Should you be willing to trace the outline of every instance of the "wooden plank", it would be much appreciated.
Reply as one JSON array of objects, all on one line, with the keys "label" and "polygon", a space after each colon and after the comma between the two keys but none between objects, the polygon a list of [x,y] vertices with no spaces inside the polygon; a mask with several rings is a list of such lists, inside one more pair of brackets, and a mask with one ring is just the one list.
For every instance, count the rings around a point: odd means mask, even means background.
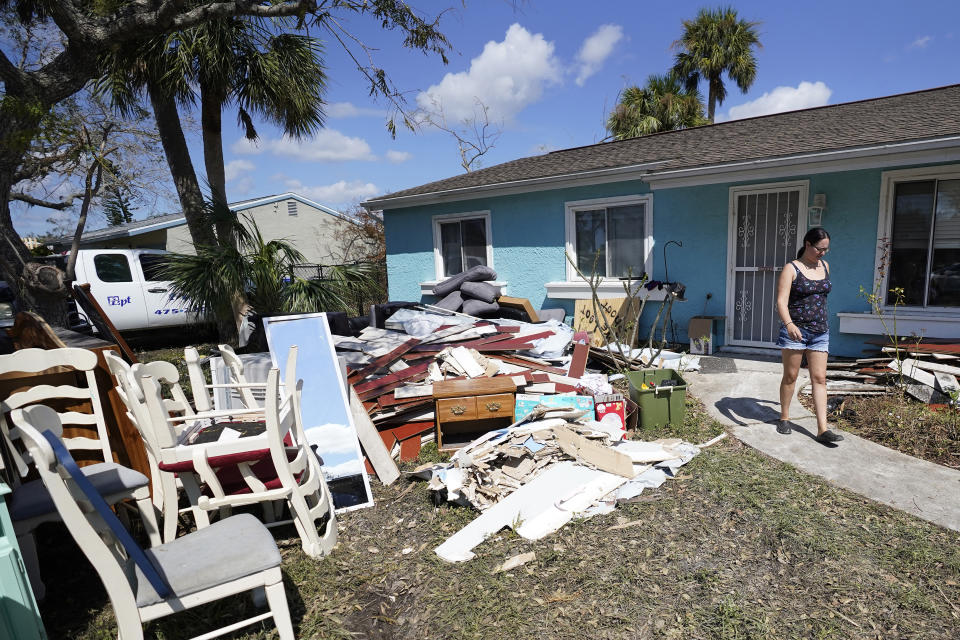
[{"label": "wooden plank", "polygon": [[933,387],[935,386],[935,377],[930,373],[916,366],[917,360],[906,359],[898,363],[895,359],[888,363],[888,367],[912,379],[921,384]]},{"label": "wooden plank", "polygon": [[400,477],[400,472],[364,407],[355,389],[350,387],[350,408],[357,434],[364,451],[379,478],[384,485],[390,485]]},{"label": "wooden plank", "polygon": [[373,380],[354,385],[353,386],[362,399],[365,392],[397,382],[401,382],[413,378],[422,373],[426,373],[430,363],[426,362],[414,365],[398,373],[389,374]]},{"label": "wooden plank", "polygon": [[955,376],[951,374],[938,371],[933,372],[936,382],[936,386],[938,390],[948,395],[954,392],[960,391],[960,387]]},{"label": "wooden plank", "polygon": [[379,369],[385,367],[420,343],[420,339],[412,338],[388,353],[380,357],[373,359],[373,361],[349,374],[348,379],[349,384],[353,384],[373,373]]},{"label": "wooden plank", "polygon": [[509,363],[535,370],[562,375],[566,375],[568,373],[563,369],[531,361],[517,356],[509,355],[498,355],[497,358]]},{"label": "wooden plank", "polygon": [[940,372],[954,375],[955,376],[960,375],[960,367],[952,366],[933,362],[929,362],[921,360],[905,359],[903,361],[905,367],[918,367],[918,368],[933,372]]},{"label": "wooden plank", "polygon": [[[625,333],[627,324],[635,320],[639,310],[640,300],[633,298],[632,303],[625,297],[603,299],[598,302],[600,310],[615,333],[619,335]],[[606,344],[605,334],[606,326],[602,319],[594,317],[594,303],[592,299],[576,300],[573,323],[574,331],[586,331],[590,336],[592,346],[602,346]]]},{"label": "wooden plank", "polygon": [[411,461],[416,459],[419,455],[421,447],[421,438],[419,436],[400,441],[400,452],[399,459],[402,461]]},{"label": "wooden plank", "polygon": [[409,373],[415,367],[412,367],[404,372],[410,376],[402,380],[392,382],[382,387],[375,388],[362,392],[358,392],[359,397],[364,401],[379,397],[388,393],[400,386],[406,381],[421,381],[426,379],[428,375],[426,371],[421,371]]},{"label": "wooden plank", "polygon": [[589,352],[589,348],[588,344],[577,342],[574,347],[569,373],[570,378],[579,379],[585,373]]},{"label": "wooden plank", "polygon": [[497,300],[498,304],[503,307],[523,310],[527,315],[530,322],[535,323],[540,321],[537,313],[528,299],[508,296],[500,296]]},{"label": "wooden plank", "polygon": [[483,378],[468,380],[440,381],[433,384],[433,398],[447,398],[451,397],[484,395],[513,392],[516,390],[516,384],[510,377],[504,376],[503,377]]},{"label": "wooden plank", "polygon": [[90,291],[90,283],[73,285],[73,294],[77,303],[93,325],[101,332],[101,338],[115,343],[119,348],[121,355],[132,365],[139,362],[126,342]]}]

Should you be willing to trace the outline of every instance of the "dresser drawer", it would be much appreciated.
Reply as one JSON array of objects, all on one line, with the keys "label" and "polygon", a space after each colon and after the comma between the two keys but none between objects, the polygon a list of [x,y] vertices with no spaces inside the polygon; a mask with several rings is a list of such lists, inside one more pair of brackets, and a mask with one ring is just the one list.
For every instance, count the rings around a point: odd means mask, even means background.
[{"label": "dresser drawer", "polygon": [[514,395],[508,393],[480,396],[476,397],[476,415],[478,419],[495,418],[513,418],[514,410]]},{"label": "dresser drawer", "polygon": [[455,397],[453,398],[438,398],[436,401],[436,417],[438,422],[443,423],[461,421],[474,420],[478,418],[477,411],[477,397]]}]

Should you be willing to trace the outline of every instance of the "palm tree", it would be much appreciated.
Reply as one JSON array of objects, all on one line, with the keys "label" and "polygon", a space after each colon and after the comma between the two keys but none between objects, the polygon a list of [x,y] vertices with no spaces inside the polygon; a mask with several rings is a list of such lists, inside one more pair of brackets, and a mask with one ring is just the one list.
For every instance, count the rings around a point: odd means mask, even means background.
[{"label": "palm tree", "polygon": [[[230,317],[234,312],[235,299],[231,292],[243,291],[247,309],[262,316],[278,313],[329,311],[354,311],[356,300],[376,299],[383,293],[377,280],[375,266],[370,264],[338,265],[324,268],[324,280],[309,280],[296,275],[293,267],[304,262],[304,256],[288,241],[283,239],[265,240],[255,222],[250,217],[241,221],[234,218],[232,236],[237,240],[234,246],[195,246],[196,254],[171,254],[161,276],[171,281],[171,295],[186,300],[192,310],[213,318]],[[218,203],[208,202],[205,206],[209,209],[219,207]],[[209,211],[209,217],[217,217],[216,213]]]},{"label": "palm tree", "polygon": [[608,118],[607,127],[614,137],[619,140],[658,132],[675,130],[707,124],[707,120],[703,116],[703,102],[697,90],[685,87],[681,79],[673,74],[657,75],[648,76],[647,83],[643,88],[633,85],[622,92],[618,103]]},{"label": "palm tree", "polygon": [[[184,74],[196,80],[200,97],[202,136],[206,174],[213,202],[227,204],[224,167],[221,114],[226,104],[234,103],[238,110],[238,121],[247,139],[255,140],[257,136],[253,116],[279,124],[287,135],[298,139],[312,135],[323,126],[326,73],[321,61],[322,47],[318,40],[304,35],[273,32],[264,20],[227,18],[209,21],[181,34],[185,55]],[[231,227],[228,221],[217,220],[217,233],[223,243]]]},{"label": "palm tree", "polygon": [[696,88],[702,79],[708,82],[708,121],[713,123],[716,106],[726,99],[726,89],[722,77],[725,72],[745,94],[756,77],[757,65],[754,48],[761,46],[756,28],[759,23],[741,20],[733,7],[722,7],[715,10],[701,9],[695,19],[683,22],[684,32],[681,38],[672,44],[678,51],[672,71],[684,79],[688,88]]}]

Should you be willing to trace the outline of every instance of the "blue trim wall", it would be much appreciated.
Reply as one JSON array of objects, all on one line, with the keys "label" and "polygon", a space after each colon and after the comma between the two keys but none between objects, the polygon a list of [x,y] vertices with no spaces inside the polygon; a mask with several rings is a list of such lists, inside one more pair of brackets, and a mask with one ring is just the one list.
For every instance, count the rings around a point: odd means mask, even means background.
[{"label": "blue trim wall", "polygon": [[[673,304],[674,333],[668,336],[686,344],[688,319],[698,314],[724,315],[726,310],[726,280],[729,190],[733,186],[802,180],[809,180],[809,198],[820,192],[828,196],[822,225],[831,233],[831,251],[827,256],[834,288],[829,297],[832,355],[861,356],[870,336],[840,333],[836,313],[869,311],[869,304],[859,294],[861,288],[872,289],[882,171],[903,167],[885,168],[662,189],[653,192],[654,279],[664,279],[663,245],[670,240],[682,241],[683,247],[670,246],[667,257],[670,279],[685,283],[687,302]],[[572,316],[574,300],[548,299],[544,283],[565,280],[565,203],[570,201],[649,193],[649,185],[639,180],[386,210],[385,217],[390,299],[433,301],[432,296],[421,297],[420,282],[435,280],[432,219],[434,215],[490,210],[494,266],[500,280],[507,281],[509,295],[528,298],[536,308],[563,308]],[[645,334],[660,304],[649,304],[641,323],[641,335]]]}]

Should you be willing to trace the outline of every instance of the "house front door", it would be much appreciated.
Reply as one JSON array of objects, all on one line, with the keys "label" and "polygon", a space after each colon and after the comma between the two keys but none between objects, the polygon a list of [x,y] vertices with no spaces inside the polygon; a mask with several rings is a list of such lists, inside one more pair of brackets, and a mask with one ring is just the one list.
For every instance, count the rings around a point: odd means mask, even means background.
[{"label": "house front door", "polygon": [[805,232],[806,220],[807,184],[803,182],[731,188],[730,199],[730,226],[728,246],[728,269],[726,343],[733,345],[774,348],[780,324],[775,307],[776,281],[785,264],[795,257],[799,242]]}]

